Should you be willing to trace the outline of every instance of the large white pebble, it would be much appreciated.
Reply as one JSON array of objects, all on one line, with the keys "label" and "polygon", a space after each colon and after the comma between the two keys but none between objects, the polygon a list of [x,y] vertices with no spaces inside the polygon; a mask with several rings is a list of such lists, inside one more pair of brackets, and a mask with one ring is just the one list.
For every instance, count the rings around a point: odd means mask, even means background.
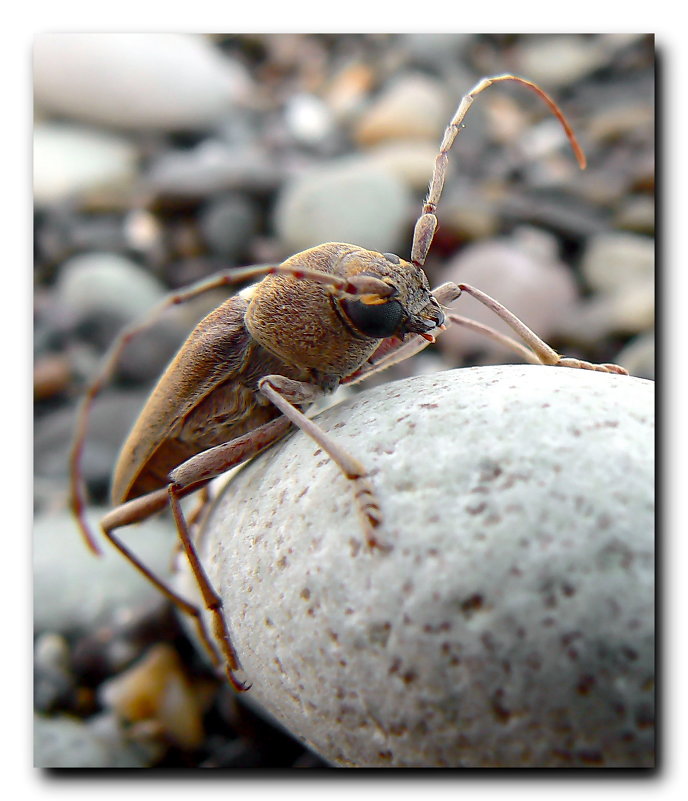
[{"label": "large white pebble", "polygon": [[136,34],[104,33],[97,34],[51,33],[36,37],[33,56],[34,96],[40,109],[78,119],[122,128],[171,130],[204,128],[229,111],[235,101],[247,97],[250,78],[239,64],[223,57],[209,41],[199,36],[180,34]]},{"label": "large white pebble", "polygon": [[277,445],[236,475],[213,511],[204,534],[203,555],[212,580],[224,600],[227,620],[255,700],[328,761],[343,766],[646,766],[652,764],[653,640],[653,383],[646,380],[579,370],[533,366],[460,369],[379,386],[319,415],[318,423],[369,468],[385,517],[379,536],[392,550],[366,551],[353,499],[353,487],[317,445],[300,433]]}]

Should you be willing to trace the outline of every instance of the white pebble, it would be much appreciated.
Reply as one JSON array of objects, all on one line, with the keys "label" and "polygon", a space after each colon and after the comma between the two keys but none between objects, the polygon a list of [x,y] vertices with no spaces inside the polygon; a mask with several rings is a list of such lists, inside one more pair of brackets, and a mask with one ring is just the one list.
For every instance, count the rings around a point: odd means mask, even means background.
[{"label": "white pebble", "polygon": [[42,110],[104,125],[135,129],[194,129],[208,126],[229,112],[235,102],[246,99],[251,81],[242,66],[224,57],[208,40],[198,36],[182,34],[51,34],[36,37],[33,56],[34,93],[37,104]]},{"label": "white pebble", "polygon": [[342,766],[500,767],[643,766],[652,764],[653,638],[654,607],[653,570],[653,383],[642,379],[562,368],[514,366],[466,369],[405,380],[372,389],[318,416],[318,423],[367,466],[380,498],[385,521],[378,535],[392,550],[367,552],[354,506],[352,486],[316,444],[299,432],[237,473],[213,511],[203,537],[204,564],[223,599],[229,626],[255,700],[328,761]]},{"label": "white pebble", "polygon": [[43,123],[35,127],[33,145],[33,190],[36,203],[41,205],[62,201],[88,191],[129,186],[134,181],[137,157],[136,148],[126,139],[87,128],[63,124]]}]

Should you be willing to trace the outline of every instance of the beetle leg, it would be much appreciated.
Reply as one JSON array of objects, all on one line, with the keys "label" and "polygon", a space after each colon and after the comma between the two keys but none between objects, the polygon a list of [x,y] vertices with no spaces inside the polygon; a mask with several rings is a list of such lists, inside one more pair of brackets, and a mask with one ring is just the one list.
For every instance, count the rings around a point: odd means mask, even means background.
[{"label": "beetle leg", "polygon": [[123,504],[109,512],[101,522],[102,531],[115,548],[174,605],[193,619],[200,637],[215,667],[220,667],[221,660],[205,628],[199,608],[182,597],[154,574],[113,532],[117,529],[145,519],[166,507],[169,501],[167,488],[163,488]]},{"label": "beetle leg", "polygon": [[[168,486],[127,502],[109,512],[100,524],[104,534],[128,561],[138,570],[166,597],[183,612],[191,616],[215,666],[219,667],[224,660],[224,669],[231,684],[238,692],[249,689],[233,675],[241,668],[222,612],[222,602],[213,587],[200,561],[179,502],[181,498],[207,486],[208,481],[250,458],[273,443],[289,430],[291,423],[285,417],[278,417],[243,436],[194,456],[174,470],[170,476],[171,482]],[[143,520],[166,507],[169,503],[173,512],[180,542],[189,562],[206,607],[212,613],[213,633],[222,650],[222,659],[218,654],[206,629],[199,608],[182,597],[160,579],[128,549],[112,531]]]},{"label": "beetle leg", "polygon": [[213,635],[220,644],[224,658],[226,675],[234,689],[240,692],[248,690],[250,686],[242,683],[234,675],[236,671],[241,669],[237,653],[232,644],[223,610],[223,601],[213,587],[201,562],[191,538],[183,513],[180,502],[180,498],[183,492],[173,484],[169,484],[167,492],[180,539],[204,602],[205,608],[212,614]]},{"label": "beetle leg", "polygon": [[625,369],[617,365],[607,363],[601,364],[596,364],[568,357],[562,357],[539,337],[508,309],[486,294],[472,286],[462,283],[457,285],[460,290],[469,294],[492,311],[511,327],[533,352],[538,363],[553,366],[570,367],[628,375]]},{"label": "beetle leg", "polygon": [[258,385],[261,392],[293,423],[312,438],[332,459],[347,478],[354,482],[355,490],[355,498],[364,526],[366,542],[369,548],[388,549],[376,536],[375,531],[382,521],[382,514],[376,494],[364,465],[349,453],[334,439],[324,432],[315,422],[304,415],[294,404],[309,403],[321,392],[318,387],[306,383],[294,381],[278,375],[270,375],[261,379]]}]

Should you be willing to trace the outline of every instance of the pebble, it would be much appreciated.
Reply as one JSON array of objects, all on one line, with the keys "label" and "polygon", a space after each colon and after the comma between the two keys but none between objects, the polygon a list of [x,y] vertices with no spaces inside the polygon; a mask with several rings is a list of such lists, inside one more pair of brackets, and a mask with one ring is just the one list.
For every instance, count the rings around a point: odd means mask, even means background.
[{"label": "pebble", "polygon": [[56,286],[56,301],[71,310],[80,319],[104,313],[110,313],[124,323],[134,320],[150,310],[165,294],[164,286],[143,267],[120,254],[105,252],[92,252],[76,255],[62,264]]},{"label": "pebble", "polygon": [[[34,521],[33,550],[34,625],[37,632],[87,631],[96,627],[129,620],[138,610],[149,610],[164,601],[158,591],[141,575],[101,535],[98,540],[105,552],[98,559],[87,549],[73,517],[67,512],[37,515]],[[175,541],[174,524],[164,519],[154,518],[142,525],[120,532],[123,539],[161,579],[170,574],[170,561]],[[94,508],[89,511],[88,518],[94,531],[108,509]]]},{"label": "pebble", "polygon": [[209,40],[200,36],[181,34],[44,34],[35,39],[33,55],[34,97],[40,109],[79,120],[123,129],[190,130],[206,128],[232,112],[234,104],[245,101],[251,90],[251,81],[244,67],[219,53]]},{"label": "pebble", "polygon": [[594,290],[594,294],[581,301],[562,316],[561,331],[576,341],[583,343],[592,343],[612,334],[636,334],[653,328],[655,315],[654,242],[652,238],[631,233],[614,231],[599,234],[590,238],[582,259],[582,272],[589,286]]},{"label": "pebble", "polygon": [[199,215],[199,225],[205,241],[211,252],[225,260],[235,262],[239,255],[247,251],[247,247],[258,227],[258,212],[254,204],[243,195],[236,193],[229,193],[213,198]]},{"label": "pebble", "polygon": [[654,385],[650,381],[596,372],[526,365],[467,369],[409,379],[369,390],[319,416],[318,423],[367,466],[380,498],[385,521],[377,534],[390,550],[367,552],[353,502],[353,488],[320,449],[302,433],[288,438],[239,472],[215,508],[202,537],[203,559],[223,600],[230,630],[254,698],[298,737],[332,764],[355,767],[644,767],[653,766],[654,572]]},{"label": "pebble", "polygon": [[408,211],[412,204],[411,192],[394,174],[376,165],[368,157],[352,156],[339,159],[327,165],[306,172],[289,181],[280,194],[275,211],[275,226],[285,253],[289,255],[329,241],[346,242],[382,252],[396,252],[404,245],[404,236],[408,222]]},{"label": "pebble", "polygon": [[155,156],[142,177],[143,186],[154,194],[182,198],[204,198],[209,195],[233,189],[250,189],[256,191],[273,190],[281,181],[280,171],[273,157],[258,144],[244,144],[231,146],[209,137],[195,147],[187,150],[167,150]]},{"label": "pebble", "polygon": [[71,668],[69,645],[63,636],[52,632],[46,632],[38,636],[34,644],[34,706],[37,711],[48,712],[54,708],[74,691],[75,681]]},{"label": "pebble", "polygon": [[33,144],[33,197],[38,207],[70,200],[97,190],[118,188],[123,190],[131,187],[135,178],[138,155],[135,146],[120,136],[74,125],[42,122],[35,126]]},{"label": "pebble", "polygon": [[404,74],[384,89],[382,93],[361,116],[354,129],[354,136],[359,145],[366,147],[390,140],[407,139],[428,139],[438,142],[448,121],[450,112],[450,103],[442,84],[438,81],[419,73]]},{"label": "pebble", "polygon": [[655,202],[653,197],[648,195],[633,195],[620,201],[619,207],[615,215],[614,221],[615,227],[641,234],[653,235],[655,230]]},{"label": "pebble", "polygon": [[429,141],[409,140],[394,140],[388,142],[384,142],[369,149],[367,154],[372,162],[395,175],[407,186],[415,192],[426,192],[429,184],[439,147],[439,142],[433,143]]},{"label": "pebble", "polygon": [[62,354],[50,354],[37,357],[34,362],[33,375],[33,388],[34,400],[38,401],[47,399],[63,393],[69,388],[71,377],[71,365],[69,359]]},{"label": "pebble", "polygon": [[[434,284],[450,281],[472,285],[494,298],[518,317],[546,341],[556,332],[562,316],[572,307],[577,295],[575,280],[570,270],[556,256],[556,241],[551,235],[534,228],[523,227],[516,230],[513,237],[469,244],[436,278]],[[456,361],[475,351],[488,352],[491,358],[503,358],[505,354],[512,352],[484,336],[459,325],[453,325],[438,340],[439,349]],[[467,296],[452,304],[452,311],[513,336],[512,330],[492,312]]]},{"label": "pebble", "polygon": [[129,723],[145,721],[154,724],[165,738],[182,748],[190,750],[200,747],[204,738],[201,709],[199,699],[185,675],[178,655],[171,646],[164,643],[151,647],[145,656],[129,669],[104,683],[99,689],[99,697],[104,705],[115,712],[118,718]]},{"label": "pebble", "polygon": [[326,140],[335,131],[335,123],[333,115],[327,104],[314,94],[302,92],[293,94],[287,101],[284,112],[286,125],[297,142],[310,146],[316,145]]},{"label": "pebble", "polygon": [[619,364],[629,371],[630,375],[655,380],[655,339],[654,332],[650,331],[634,338],[620,351],[617,358]]},{"label": "pebble", "polygon": [[34,718],[33,742],[34,746],[34,767],[43,768],[141,768],[150,766],[162,751],[162,746],[150,742],[132,741],[113,715],[103,715],[84,721],[64,715],[49,718],[37,714]]},{"label": "pebble", "polygon": [[[440,213],[440,223],[442,230],[448,231],[461,239],[474,240],[482,240],[495,235],[499,229],[500,219],[494,197],[484,187],[463,185],[451,189],[442,199]],[[523,209],[522,204],[519,209]]]},{"label": "pebble", "polygon": [[653,238],[625,232],[606,232],[592,237],[589,241],[582,260],[582,270],[586,281],[593,290],[600,292],[616,292],[628,285],[639,281],[644,282],[654,277],[655,247]]},{"label": "pebble", "polygon": [[569,85],[583,78],[606,63],[608,56],[597,38],[592,36],[558,35],[554,36],[534,36],[523,40],[522,45],[517,52],[518,66],[517,73],[528,77],[528,79],[552,89]]}]

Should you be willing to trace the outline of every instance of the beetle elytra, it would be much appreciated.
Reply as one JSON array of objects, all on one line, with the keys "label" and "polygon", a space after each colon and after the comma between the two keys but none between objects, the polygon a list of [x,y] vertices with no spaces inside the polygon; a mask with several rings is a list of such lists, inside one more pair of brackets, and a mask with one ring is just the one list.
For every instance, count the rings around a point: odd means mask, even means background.
[{"label": "beetle elytra", "polygon": [[[303,413],[317,398],[343,384],[358,382],[428,346],[449,324],[469,325],[505,342],[534,363],[625,373],[624,369],[611,364],[598,365],[562,357],[495,300],[469,285],[448,283],[432,290],[423,269],[437,226],[436,211],[444,183],[449,152],[475,96],[497,81],[514,81],[538,93],[562,123],[581,167],[585,167],[585,157],[560,109],[536,84],[510,74],[481,79],[464,97],[444,134],[420,217],[415,226],[410,261],[343,243],[329,242],[294,255],[281,264],[226,271],[167,298],[147,319],[124,330],[113,344],[97,379],[89,387],[80,406],[71,460],[71,505],[90,549],[100,551],[85,519],[86,498],[80,467],[90,407],[112,373],[125,345],[155,322],[166,309],[212,289],[259,277],[263,280],[225,301],[197,325],[155,387],[122,449],[113,477],[112,509],[100,523],[104,536],[175,605],[192,616],[216,666],[222,667],[234,689],[247,689],[237,675],[240,668],[218,597],[197,554],[179,500],[270,446],[295,426],[313,438],[350,481],[369,553],[384,552],[386,544],[380,533],[382,518],[374,487],[363,465]],[[206,632],[199,609],[160,580],[116,537],[115,530],[142,520],[168,506],[172,509],[179,537],[206,606],[212,613],[212,632]],[[464,292],[475,297],[509,324],[524,344],[461,317],[446,308]]]}]

